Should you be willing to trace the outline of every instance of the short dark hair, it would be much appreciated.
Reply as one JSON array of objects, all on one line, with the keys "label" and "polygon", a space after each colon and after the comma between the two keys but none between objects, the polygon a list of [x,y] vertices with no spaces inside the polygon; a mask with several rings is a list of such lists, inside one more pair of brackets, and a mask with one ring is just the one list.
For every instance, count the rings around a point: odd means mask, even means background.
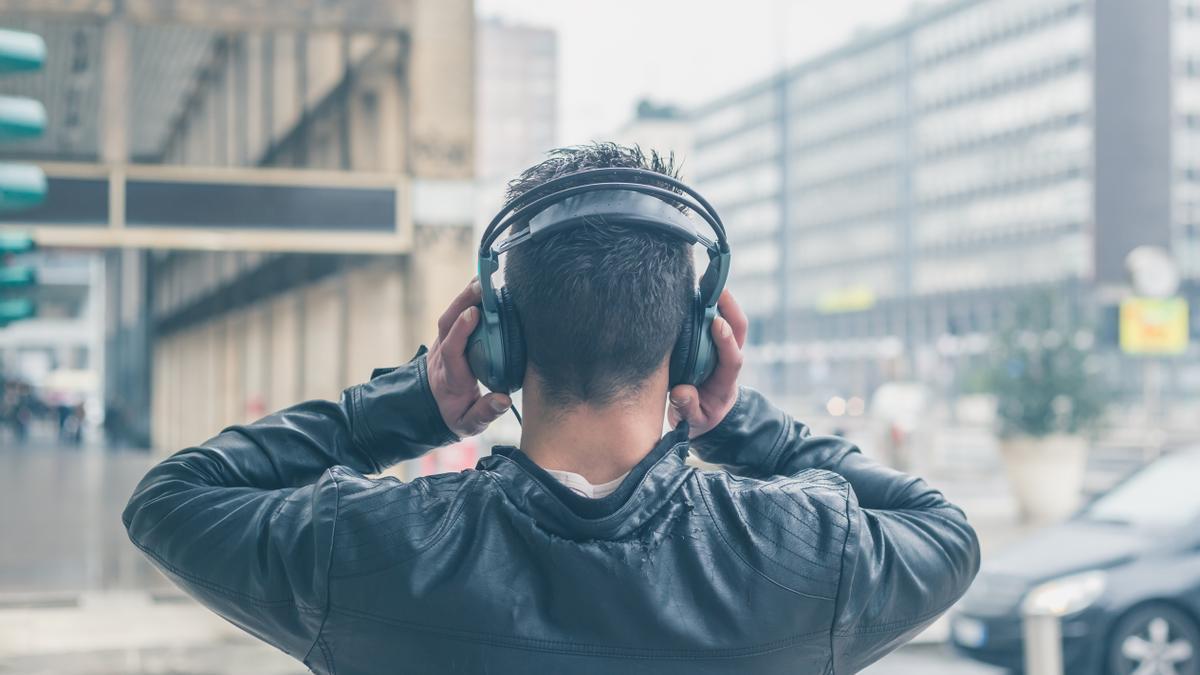
[{"label": "short dark hair", "polygon": [[[546,398],[564,407],[581,403],[601,406],[611,404],[620,394],[638,391],[673,348],[694,296],[694,270],[690,246],[681,240],[612,222],[593,222],[511,249],[505,266],[505,282],[519,315],[527,349],[527,362],[544,383]],[[673,154],[664,157],[656,152],[604,142],[550,150],[546,160],[530,168],[508,184],[507,197],[509,201],[553,179],[587,169],[620,167],[641,168],[678,179]]]}]

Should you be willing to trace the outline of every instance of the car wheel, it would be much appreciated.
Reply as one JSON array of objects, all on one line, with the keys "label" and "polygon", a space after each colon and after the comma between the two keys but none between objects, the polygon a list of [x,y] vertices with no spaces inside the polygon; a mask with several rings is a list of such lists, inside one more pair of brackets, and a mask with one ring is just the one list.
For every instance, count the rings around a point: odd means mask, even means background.
[{"label": "car wheel", "polygon": [[1136,608],[1120,619],[1114,628],[1108,648],[1108,663],[1112,675],[1200,675],[1200,629],[1190,617],[1172,606],[1160,603],[1152,603]]}]

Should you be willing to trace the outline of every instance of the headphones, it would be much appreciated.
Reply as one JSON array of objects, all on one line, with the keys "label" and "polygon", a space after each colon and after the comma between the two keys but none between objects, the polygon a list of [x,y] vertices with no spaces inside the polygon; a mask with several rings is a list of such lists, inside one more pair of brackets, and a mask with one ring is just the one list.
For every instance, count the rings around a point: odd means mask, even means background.
[{"label": "headphones", "polygon": [[[670,357],[669,373],[670,385],[702,383],[716,366],[717,356],[710,329],[717,312],[717,302],[727,280],[731,255],[724,226],[714,208],[693,189],[673,178],[648,170],[632,168],[606,168],[581,171],[556,178],[508,202],[485,229],[478,254],[478,275],[482,296],[482,316],[468,341],[467,356],[473,375],[491,391],[509,393],[521,388],[526,366],[525,345],[517,312],[507,288],[495,289],[491,278],[499,269],[499,255],[527,241],[536,241],[551,234],[603,219],[641,229],[669,234],[691,244],[701,243],[708,251],[709,261]],[[717,235],[714,241],[696,232],[695,223],[680,207],[698,215]],[[496,244],[502,232],[519,224],[526,225]]]}]

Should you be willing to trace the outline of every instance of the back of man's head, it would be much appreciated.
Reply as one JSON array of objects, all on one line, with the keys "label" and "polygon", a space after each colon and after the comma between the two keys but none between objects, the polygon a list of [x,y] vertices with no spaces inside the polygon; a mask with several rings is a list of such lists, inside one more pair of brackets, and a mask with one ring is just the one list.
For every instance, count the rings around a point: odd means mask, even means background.
[{"label": "back of man's head", "polygon": [[[647,380],[665,363],[690,307],[694,291],[694,271],[690,247],[683,241],[614,222],[594,222],[515,247],[508,255],[504,278],[520,318],[527,349],[527,365],[542,384],[542,395],[551,403],[566,407],[581,404],[607,406],[625,395],[640,392]],[[545,161],[528,169],[510,183],[507,196],[510,200],[555,178],[593,168],[632,167],[678,177],[672,158],[610,143],[599,143],[553,150]]]}]

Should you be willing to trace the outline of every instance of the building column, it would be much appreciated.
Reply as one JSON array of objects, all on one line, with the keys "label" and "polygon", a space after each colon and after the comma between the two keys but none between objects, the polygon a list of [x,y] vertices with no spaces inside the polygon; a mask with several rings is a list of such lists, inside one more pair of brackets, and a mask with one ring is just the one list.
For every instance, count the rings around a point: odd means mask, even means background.
[{"label": "building column", "polygon": [[99,153],[102,162],[121,164],[129,159],[129,113],[128,106],[130,99],[130,39],[129,26],[122,10],[118,9],[106,21],[103,31],[100,100],[101,128]]}]

